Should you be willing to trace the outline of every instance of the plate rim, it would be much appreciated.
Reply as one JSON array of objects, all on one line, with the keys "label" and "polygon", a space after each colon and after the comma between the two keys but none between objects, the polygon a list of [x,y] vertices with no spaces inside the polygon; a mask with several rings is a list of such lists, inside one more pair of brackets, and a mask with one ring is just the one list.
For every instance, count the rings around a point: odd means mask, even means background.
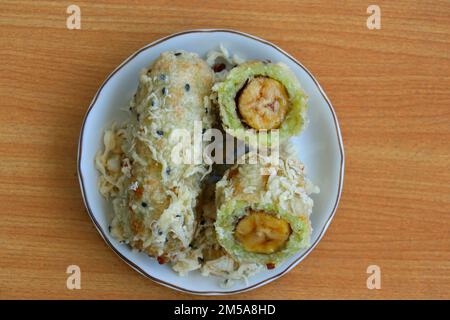
[{"label": "plate rim", "polygon": [[[84,205],[89,216],[100,235],[107,244],[122,260],[136,271],[145,277],[157,283],[175,290],[196,295],[228,295],[240,293],[252,290],[269,283],[281,277],[290,271],[304,259],[320,242],[334,217],[342,194],[344,176],[345,158],[343,141],[336,113],[329,99],[318,81],[306,67],[291,55],[276,45],[268,41],[253,35],[243,32],[231,29],[214,29],[191,29],[171,34],[150,43],[137,50],[127,58],[110,73],[102,83],[90,103],[82,122],[78,144],[77,161],[77,173]],[[305,252],[279,273],[250,286],[244,288],[231,291],[198,291],[192,290],[178,286],[155,277],[147,273],[132,261],[120,253],[109,240],[94,216],[86,197],[86,192],[81,168],[82,148],[85,125],[88,117],[98,99],[100,93],[108,82],[118,71],[139,54],[145,50],[173,38],[194,33],[216,33],[214,32],[229,33],[235,34],[258,41],[273,48],[288,58],[294,63],[304,70],[311,78],[329,107],[333,118],[340,152],[340,163],[338,191],[333,209],[320,233],[318,237]]]}]

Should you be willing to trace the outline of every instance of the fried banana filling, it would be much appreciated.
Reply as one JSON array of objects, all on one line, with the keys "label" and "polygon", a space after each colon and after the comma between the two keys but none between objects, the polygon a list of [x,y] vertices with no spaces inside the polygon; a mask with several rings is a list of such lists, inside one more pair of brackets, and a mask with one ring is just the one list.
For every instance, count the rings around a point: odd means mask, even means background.
[{"label": "fried banana filling", "polygon": [[244,248],[246,251],[257,253],[270,254],[280,250],[286,243],[291,233],[291,228],[288,222],[263,211],[259,211],[249,210],[248,215],[241,219],[236,226],[235,235],[236,238]]},{"label": "fried banana filling", "polygon": [[260,76],[251,79],[243,89],[238,98],[238,109],[243,120],[251,127],[257,130],[267,130],[279,128],[285,118],[288,111],[289,103],[289,99],[288,94],[284,86],[279,81],[266,77]]}]

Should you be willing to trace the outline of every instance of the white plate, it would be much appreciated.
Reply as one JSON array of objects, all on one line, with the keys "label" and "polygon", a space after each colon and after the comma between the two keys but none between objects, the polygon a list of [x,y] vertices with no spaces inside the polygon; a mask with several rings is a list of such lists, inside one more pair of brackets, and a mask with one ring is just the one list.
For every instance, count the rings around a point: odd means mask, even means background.
[{"label": "white plate", "polygon": [[[322,238],[335,213],[341,193],[344,173],[344,157],[343,144],[337,119],[333,107],[318,83],[307,69],[291,56],[276,46],[266,41],[247,34],[231,30],[221,30],[210,29],[186,31],[169,36],[152,43],[139,50],[127,59],[111,73],[99,89],[89,107],[82,126],[79,143],[78,158],[78,173],[83,197],[88,213],[101,235],[108,244],[126,263],[145,276],[163,285],[189,293],[211,295],[238,293],[259,287],[272,281],[285,274],[306,257]],[[217,49],[221,43],[232,53],[236,53],[244,59],[268,59],[274,62],[285,62],[296,74],[309,97],[309,126],[300,136],[293,138],[299,157],[305,163],[310,179],[321,188],[320,194],[313,195],[314,207],[311,217],[313,229],[310,248],[301,251],[273,270],[264,271],[250,278],[248,282],[240,281],[230,288],[222,288],[219,284],[219,279],[214,277],[203,277],[198,271],[181,278],[166,265],[159,265],[155,260],[142,253],[133,252],[128,246],[121,244],[109,234],[108,230],[111,208],[110,203],[101,196],[97,188],[98,174],[94,166],[94,156],[102,146],[103,130],[113,122],[125,120],[126,113],[118,109],[125,107],[137,88],[139,71],[160,55],[162,51],[182,49],[198,53],[203,57],[210,49]]]}]

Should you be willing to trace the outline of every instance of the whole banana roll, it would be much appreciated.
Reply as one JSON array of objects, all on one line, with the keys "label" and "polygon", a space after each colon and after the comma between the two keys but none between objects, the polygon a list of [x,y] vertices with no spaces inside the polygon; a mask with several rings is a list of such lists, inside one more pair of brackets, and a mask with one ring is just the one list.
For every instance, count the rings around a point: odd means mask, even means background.
[{"label": "whole banana roll", "polygon": [[[139,250],[144,251],[157,258],[161,263],[174,260],[189,248],[197,223],[194,209],[201,189],[201,178],[209,171],[205,163],[181,162],[173,158],[173,150],[181,142],[172,138],[178,129],[188,133],[188,137],[193,140],[195,122],[202,123],[204,129],[211,127],[212,121],[209,98],[213,79],[213,73],[206,63],[195,54],[184,51],[163,52],[152,64],[141,73],[137,91],[129,106],[134,120],[128,125],[129,139],[125,148],[125,156],[129,158],[131,167],[128,179],[127,189],[114,202],[114,215],[111,225],[111,233],[120,240]],[[183,151],[193,152],[193,143],[182,144]]]}]

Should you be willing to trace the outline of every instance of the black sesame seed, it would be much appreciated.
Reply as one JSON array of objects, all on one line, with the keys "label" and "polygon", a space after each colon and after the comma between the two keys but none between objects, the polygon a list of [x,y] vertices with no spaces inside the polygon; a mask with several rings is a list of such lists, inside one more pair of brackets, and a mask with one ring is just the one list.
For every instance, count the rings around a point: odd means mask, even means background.
[{"label": "black sesame seed", "polygon": [[167,95],[167,88],[164,87],[162,90],[162,94],[165,95]]},{"label": "black sesame seed", "polygon": [[162,231],[159,231],[158,234],[159,235],[161,236],[163,233]]},{"label": "black sesame seed", "polygon": [[171,171],[171,169],[169,168],[166,169],[166,174],[169,175],[170,175]]},{"label": "black sesame seed", "polygon": [[147,203],[146,202],[143,202],[141,203],[142,207],[145,207],[143,208],[147,207]]},{"label": "black sesame seed", "polygon": [[206,128],[203,128],[202,130],[202,134],[204,134],[206,132]]},{"label": "black sesame seed", "polygon": [[179,56],[183,53],[180,52],[178,52],[174,54],[176,55],[174,56]]},{"label": "black sesame seed", "polygon": [[137,118],[138,122],[140,119],[140,115],[141,114],[137,113]]},{"label": "black sesame seed", "polygon": [[166,79],[166,75],[164,74],[160,74],[159,78],[161,81],[165,81]]},{"label": "black sesame seed", "polygon": [[177,213],[176,218],[180,218],[181,216],[182,215],[178,214]]},{"label": "black sesame seed", "polygon": [[190,86],[187,82],[187,84],[185,84],[185,90],[188,91],[190,90]]},{"label": "black sesame seed", "polygon": [[111,226],[109,226],[108,229],[109,232],[111,232]]},{"label": "black sesame seed", "polygon": [[156,131],[159,136],[165,135],[164,134],[164,132],[162,130],[158,130]]},{"label": "black sesame seed", "polygon": [[152,107],[155,106],[155,99],[152,98],[150,102]]}]

